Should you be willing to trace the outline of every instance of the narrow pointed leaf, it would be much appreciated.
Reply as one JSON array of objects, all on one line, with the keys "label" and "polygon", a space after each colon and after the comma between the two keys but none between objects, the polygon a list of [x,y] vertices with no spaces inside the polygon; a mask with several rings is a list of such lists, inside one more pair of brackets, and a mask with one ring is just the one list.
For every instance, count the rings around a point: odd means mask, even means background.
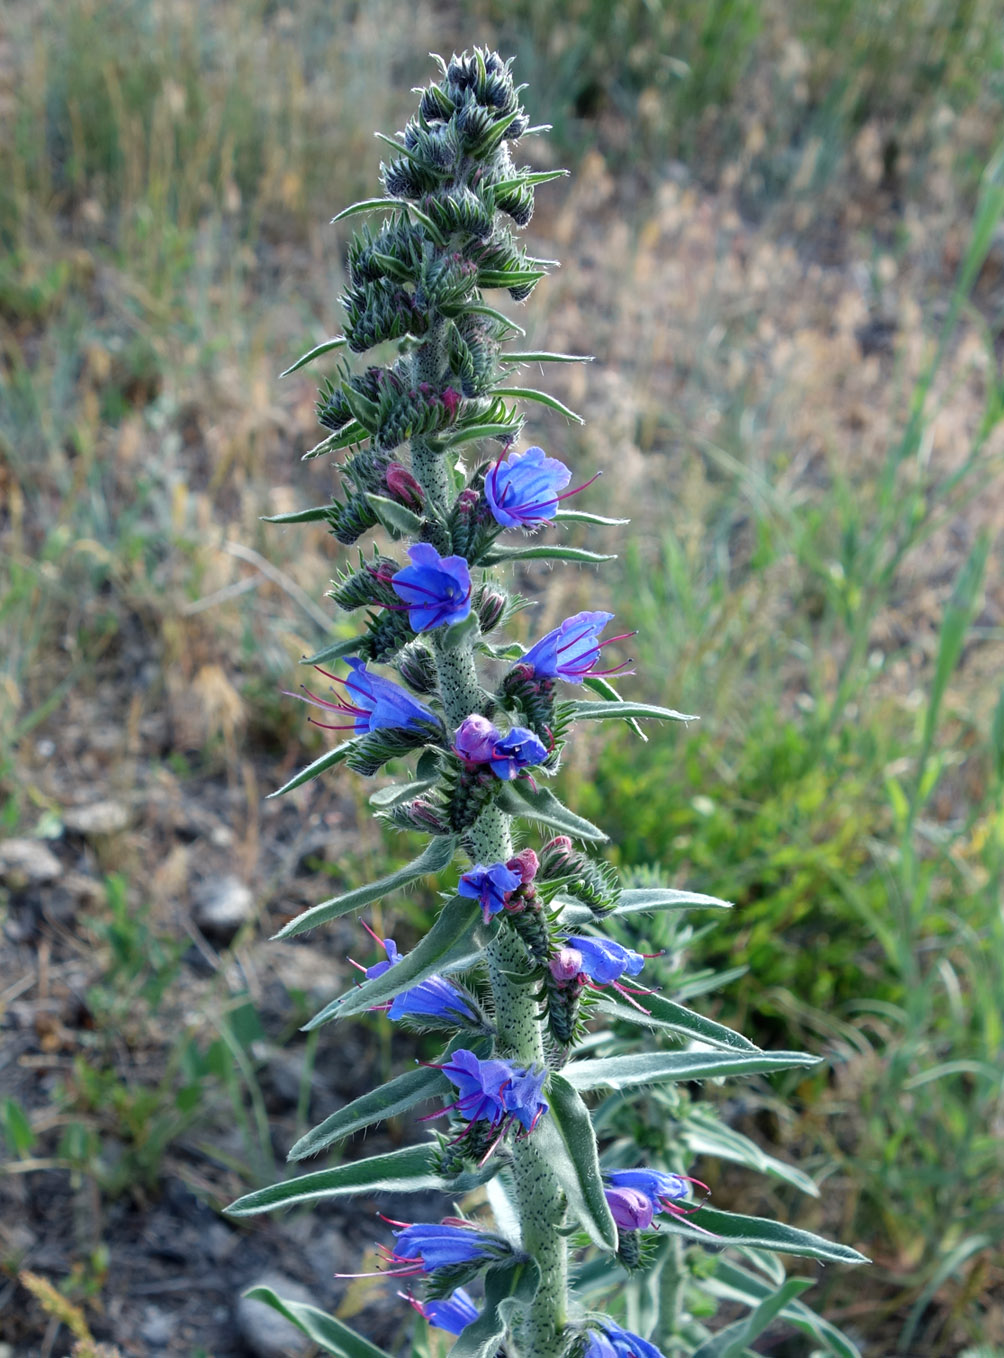
[{"label": "narrow pointed leaf", "polygon": [[595,702],[577,700],[564,703],[563,706],[574,720],[593,720],[613,718],[651,718],[689,722],[699,720],[696,716],[681,713],[675,710],[654,705],[627,701],[615,701]]},{"label": "narrow pointed leaf", "polygon": [[414,1192],[437,1191],[463,1194],[485,1182],[497,1172],[500,1166],[498,1161],[491,1162],[481,1170],[464,1173],[453,1179],[445,1179],[435,1171],[434,1166],[438,1153],[437,1145],[428,1143],[402,1149],[300,1176],[244,1195],[224,1210],[230,1216],[248,1216],[297,1203],[328,1198],[387,1192]]},{"label": "narrow pointed leaf", "polygon": [[641,1012],[612,991],[603,991],[595,1006],[595,1011],[626,1022],[670,1031],[724,1050],[755,1052],[761,1050],[741,1034],[657,994],[633,996],[646,1012]]},{"label": "narrow pointed leaf", "polygon": [[782,1286],[760,1302],[749,1315],[713,1335],[694,1352],[693,1358],[743,1358],[749,1347],[767,1328],[778,1314],[792,1301],[815,1283],[813,1279],[796,1277],[788,1279]]},{"label": "narrow pointed leaf", "polygon": [[[602,696],[605,700],[618,702],[622,701],[621,696],[614,686],[606,677],[599,675],[585,675],[583,681],[585,686]],[[627,725],[644,743],[648,743],[649,737],[635,719],[626,719]]]},{"label": "narrow pointed leaf", "polygon": [[510,782],[503,783],[498,795],[498,804],[511,815],[532,819],[560,832],[585,841],[604,842],[608,838],[600,829],[584,818],[571,811],[560,802],[548,788],[538,785],[535,791],[524,778]]},{"label": "narrow pointed leaf", "polygon": [[385,810],[417,797],[434,786],[438,780],[437,776],[410,782],[406,784],[392,784],[378,790],[369,797],[369,804],[376,810]]},{"label": "narrow pointed leaf", "polygon": [[488,423],[475,425],[462,430],[445,440],[445,447],[451,448],[469,442],[485,438],[493,438],[509,435],[521,422],[518,418],[508,423]]},{"label": "narrow pointed leaf", "polygon": [[605,1250],[617,1250],[617,1230],[604,1194],[598,1158],[596,1139],[588,1109],[579,1095],[562,1075],[552,1074],[548,1082],[546,1094],[550,1106],[548,1114],[543,1116],[533,1133],[539,1152],[555,1172],[572,1213],[596,1245]]},{"label": "narrow pointed leaf", "polygon": [[417,536],[422,524],[421,517],[394,500],[367,492],[366,499],[384,527],[393,533]]},{"label": "narrow pointed leaf", "polygon": [[319,521],[325,520],[332,510],[332,503],[270,516],[261,516],[261,521],[274,524],[292,524]]},{"label": "narrow pointed leaf", "polygon": [[615,913],[624,914],[658,910],[672,910],[693,907],[724,909],[733,909],[732,903],[722,899],[701,893],[660,887],[631,889],[622,891]]},{"label": "narrow pointed leaf", "polygon": [[605,554],[595,553],[585,549],[567,546],[539,544],[515,547],[496,547],[485,553],[479,564],[492,565],[517,560],[536,559],[569,561],[592,564],[597,564],[617,559],[616,554]]},{"label": "narrow pointed leaf", "polygon": [[303,658],[301,663],[312,665],[324,665],[336,659],[352,655],[357,655],[360,647],[364,644],[365,638],[360,635],[330,643],[314,654]]},{"label": "narrow pointed leaf", "polygon": [[479,271],[477,278],[478,286],[484,288],[508,288],[516,286],[520,287],[535,283],[547,275],[542,270],[490,270],[486,269]]},{"label": "narrow pointed leaf", "polygon": [[310,460],[327,453],[337,451],[341,449],[361,442],[369,438],[369,432],[358,421],[354,420],[341,431],[322,440],[302,456],[301,460]]},{"label": "narrow pointed leaf", "polygon": [[311,349],[280,374],[280,378],[290,375],[324,354],[347,344],[347,340],[343,335],[325,340]]},{"label": "narrow pointed leaf", "polygon": [[560,401],[546,393],[536,389],[512,386],[514,387],[496,387],[491,390],[494,395],[505,396],[538,402],[557,412],[562,414],[576,423],[583,424],[585,420]]},{"label": "narrow pointed leaf", "polygon": [[256,1286],[244,1294],[246,1298],[264,1303],[283,1316],[314,1343],[337,1358],[391,1358],[385,1350],[378,1348],[335,1317],[309,1304],[283,1300],[267,1286]]},{"label": "narrow pointed leaf", "polygon": [[496,1358],[500,1342],[504,1337],[515,1313],[532,1302],[539,1285],[539,1268],[534,1260],[520,1257],[489,1269],[485,1276],[485,1296],[483,1308],[478,1318],[465,1326],[449,1351],[448,1358]]},{"label": "narrow pointed leaf", "polygon": [[482,925],[479,905],[476,901],[456,896],[444,905],[431,929],[412,950],[381,975],[369,979],[329,1004],[303,1027],[306,1032],[332,1020],[360,1013],[391,1000],[397,995],[435,974],[471,966],[481,959],[484,948],[498,927]]},{"label": "narrow pointed leaf", "polygon": [[505,325],[522,337],[526,336],[526,331],[503,313],[485,304],[473,304],[464,303],[453,306],[445,306],[441,308],[444,315],[449,316],[472,313],[483,315]]},{"label": "narrow pointed leaf", "polygon": [[384,209],[399,209],[406,205],[402,200],[386,197],[375,197],[357,202],[339,212],[330,220],[330,224],[335,224],[349,217],[363,213]]},{"label": "narrow pointed leaf", "polygon": [[[754,1306],[774,1293],[774,1286],[724,1255],[719,1255],[713,1277],[704,1281],[705,1289],[723,1300],[734,1301],[747,1306]],[[826,1346],[827,1350],[838,1358],[861,1358],[860,1350],[848,1337],[802,1302],[797,1300],[788,1302],[781,1313],[783,1319],[811,1338]]]},{"label": "narrow pointed leaf", "polygon": [[[419,1066],[364,1094],[330,1115],[298,1140],[288,1153],[288,1160],[295,1161],[316,1154],[336,1142],[375,1123],[398,1116],[417,1104],[449,1093],[454,1089],[442,1071],[430,1066]],[[487,1056],[491,1044],[484,1038],[472,1038],[467,1034],[461,1034],[452,1041],[447,1049],[448,1054],[460,1047],[466,1047],[480,1057]]]},{"label": "narrow pointed leaf", "polygon": [[[503,196],[522,186],[534,187],[563,177],[567,177],[570,172],[564,169],[534,172],[519,175],[510,179],[497,182],[492,187],[496,196]],[[524,135],[528,135],[531,131],[540,129],[528,129]]]},{"label": "narrow pointed leaf", "polygon": [[442,871],[452,860],[456,846],[456,838],[449,836],[433,838],[420,856],[409,864],[377,880],[346,893],[315,905],[289,922],[275,935],[274,939],[283,939],[294,936],[370,903],[406,886],[424,876]]},{"label": "narrow pointed leaf", "polygon": [[535,362],[559,362],[566,363],[589,362],[595,361],[593,355],[578,355],[547,351],[533,351],[531,352],[510,352],[500,355],[500,361],[505,364],[521,364]]},{"label": "narrow pointed leaf", "polygon": [[583,511],[582,510],[558,510],[554,517],[557,522],[579,522],[599,526],[622,526],[630,524],[630,519],[609,517]]},{"label": "narrow pointed leaf", "polygon": [[357,744],[357,739],[350,739],[327,751],[295,775],[280,788],[269,794],[270,798],[278,797],[302,785],[343,761]]},{"label": "narrow pointed leaf", "polygon": [[868,1258],[852,1248],[829,1241],[811,1232],[782,1224],[772,1220],[726,1212],[704,1206],[686,1217],[669,1214],[661,1220],[660,1227],[709,1244],[750,1246],[803,1257],[848,1264],[868,1263]]},{"label": "narrow pointed leaf", "polygon": [[802,1053],[785,1051],[773,1052],[716,1052],[649,1052],[576,1061],[565,1067],[563,1075],[574,1088],[581,1091],[604,1087],[620,1090],[654,1082],[691,1080],[763,1073],[773,1070],[816,1065],[820,1058]]},{"label": "narrow pointed leaf", "polygon": [[791,1184],[809,1196],[819,1198],[819,1190],[813,1180],[799,1169],[763,1152],[751,1139],[716,1119],[704,1117],[699,1110],[693,1110],[680,1128],[680,1141],[695,1155],[715,1156],[773,1176]]}]

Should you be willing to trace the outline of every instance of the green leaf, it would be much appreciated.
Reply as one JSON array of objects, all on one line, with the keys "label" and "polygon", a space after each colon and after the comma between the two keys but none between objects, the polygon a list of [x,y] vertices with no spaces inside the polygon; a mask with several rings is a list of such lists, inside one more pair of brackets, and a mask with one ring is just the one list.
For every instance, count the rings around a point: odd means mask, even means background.
[{"label": "green leaf", "polygon": [[[411,215],[423,223],[437,244],[441,246],[445,245],[445,240],[439,228],[433,220],[413,203],[405,199],[386,197],[380,197],[360,201],[343,210],[330,220],[332,225],[350,216],[371,211],[386,209],[398,210]],[[376,133],[402,154],[406,156],[412,154],[404,146]]]},{"label": "green leaf", "polygon": [[759,1337],[786,1305],[815,1284],[813,1279],[796,1277],[789,1279],[777,1290],[758,1304],[750,1315],[718,1332],[694,1352],[693,1358],[742,1358],[748,1346]]},{"label": "green leaf", "polygon": [[523,286],[534,283],[545,277],[546,273],[541,270],[503,270],[482,269],[477,276],[477,283],[480,288],[506,288]]},{"label": "green leaf", "polygon": [[[371,1125],[397,1116],[419,1103],[449,1093],[454,1087],[440,1070],[430,1066],[419,1066],[362,1095],[329,1116],[299,1139],[289,1151],[288,1158],[292,1162],[320,1152],[335,1142]],[[452,1040],[446,1052],[450,1054],[459,1047],[466,1047],[480,1057],[488,1056],[490,1042],[484,1038],[472,1038],[467,1034],[461,1034]]]},{"label": "green leaf", "polygon": [[811,1232],[782,1224],[772,1220],[726,1212],[704,1206],[685,1217],[670,1214],[660,1220],[661,1228],[685,1235],[690,1238],[717,1245],[745,1245],[803,1257],[849,1264],[868,1263],[868,1258],[850,1247],[831,1242]]},{"label": "green leaf", "polygon": [[547,351],[535,351],[531,352],[510,352],[500,355],[500,362],[507,364],[519,364],[535,362],[560,362],[564,363],[593,362],[595,357],[591,355],[578,355]]},{"label": "green leaf", "polygon": [[302,658],[301,663],[311,665],[322,665],[327,664],[336,659],[358,654],[360,647],[364,645],[366,638],[362,636],[355,636],[331,643],[312,655]]},{"label": "green leaf", "polygon": [[787,1182],[812,1197],[819,1197],[819,1189],[813,1180],[799,1169],[763,1152],[753,1141],[734,1129],[694,1108],[679,1128],[681,1142],[695,1155],[715,1156],[773,1176]]},{"label": "green leaf", "polygon": [[20,1103],[12,1097],[6,1097],[0,1110],[0,1126],[9,1145],[17,1157],[24,1157],[33,1147],[35,1140],[35,1134],[32,1129],[29,1120]]},{"label": "green leaf", "polygon": [[316,506],[301,510],[270,516],[261,516],[261,521],[274,524],[291,524],[320,521],[326,519],[332,508],[332,504]]},{"label": "green leaf", "polygon": [[434,1170],[438,1149],[437,1144],[427,1143],[402,1149],[300,1176],[244,1195],[224,1210],[230,1216],[248,1216],[301,1202],[382,1192],[413,1192],[436,1191],[463,1194],[484,1183],[496,1173],[500,1166],[497,1160],[477,1171],[462,1174],[454,1179],[445,1179]]},{"label": "green leaf", "polygon": [[278,797],[302,785],[345,760],[358,743],[358,738],[352,738],[327,751],[298,773],[279,789],[269,794],[270,798]]},{"label": "green leaf", "polygon": [[558,510],[554,517],[557,522],[580,522],[597,526],[620,526],[629,525],[631,519],[613,518],[578,510]]},{"label": "green leaf", "polygon": [[562,414],[576,423],[583,424],[584,419],[555,398],[540,390],[515,386],[511,387],[492,387],[492,395],[513,397],[518,399],[538,402],[557,412]]},{"label": "green leaf", "polygon": [[606,1014],[613,1018],[653,1028],[668,1030],[724,1050],[758,1052],[759,1048],[742,1035],[727,1027],[654,993],[635,997],[646,1013],[641,1012],[612,991],[600,992],[594,1011]]},{"label": "green leaf", "polygon": [[[606,677],[599,675],[585,675],[583,681],[585,686],[599,694],[606,700],[617,702],[621,701],[621,696],[614,686]],[[626,719],[629,727],[644,743],[648,743],[649,737],[635,719]]]},{"label": "green leaf", "polygon": [[337,451],[345,447],[365,441],[369,436],[368,430],[357,421],[353,420],[342,430],[323,439],[302,456],[301,461],[311,460],[326,453]]},{"label": "green leaf", "polygon": [[615,913],[626,914],[655,910],[675,910],[694,906],[704,908],[733,909],[732,903],[716,897],[695,892],[660,887],[650,888],[629,889],[622,891]]},{"label": "green leaf", "polygon": [[535,1296],[540,1280],[538,1264],[531,1259],[523,1257],[487,1269],[485,1276],[485,1304],[478,1319],[466,1325],[449,1351],[448,1358],[494,1358],[516,1311],[530,1304]]},{"label": "green leaf", "polygon": [[588,1109],[579,1095],[562,1075],[555,1073],[550,1076],[547,1087],[548,1113],[541,1118],[533,1134],[539,1153],[554,1171],[567,1200],[570,1210],[596,1245],[605,1250],[617,1250],[617,1230],[604,1194],[598,1157],[596,1139]]},{"label": "green leaf", "polygon": [[422,525],[421,517],[394,500],[368,492],[365,497],[384,528],[396,536],[402,534],[416,538]]},{"label": "green leaf", "polygon": [[[716,1297],[749,1306],[757,1304],[772,1294],[773,1285],[721,1254],[717,1259],[714,1275],[702,1282],[702,1287]],[[781,1314],[783,1318],[803,1333],[825,1345],[836,1358],[861,1358],[860,1350],[845,1335],[801,1301],[788,1302]]]},{"label": "green leaf", "polygon": [[626,701],[615,701],[593,702],[578,699],[561,704],[574,720],[592,720],[612,718],[634,719],[641,718],[651,718],[689,722],[699,720],[696,716],[681,713],[675,710],[649,704]]},{"label": "green leaf", "polygon": [[479,564],[493,565],[515,560],[534,559],[560,560],[596,564],[617,559],[616,554],[599,554],[580,548],[567,546],[539,544],[515,547],[494,547],[482,556]]},{"label": "green leaf", "polygon": [[480,908],[477,901],[457,896],[446,902],[429,932],[421,938],[416,947],[380,976],[372,977],[329,1004],[303,1027],[306,1032],[332,1020],[358,1014],[381,1004],[435,974],[470,967],[482,959],[484,949],[497,929],[497,923],[487,926],[482,925]]},{"label": "green leaf", "polygon": [[497,804],[510,815],[533,819],[557,831],[585,841],[604,842],[608,837],[595,825],[571,811],[560,802],[548,788],[538,785],[535,791],[526,779],[520,779],[503,783],[497,798]]},{"label": "green leaf", "polygon": [[456,839],[451,836],[433,838],[420,856],[409,864],[371,883],[359,887],[349,892],[320,903],[302,913],[287,924],[273,937],[278,940],[294,936],[370,903],[406,886],[424,876],[442,871],[452,860],[456,847]]},{"label": "green leaf", "polygon": [[576,1090],[589,1090],[604,1086],[619,1090],[659,1081],[680,1081],[762,1073],[777,1069],[817,1065],[820,1058],[802,1053],[785,1051],[771,1052],[715,1052],[648,1052],[574,1061],[564,1068],[563,1075]]},{"label": "green leaf", "polygon": [[569,171],[564,169],[559,170],[534,172],[519,175],[510,179],[499,181],[491,186],[497,198],[505,195],[523,186],[531,187],[549,182],[569,175]]},{"label": "green leaf", "polygon": [[505,325],[521,336],[525,337],[526,331],[503,313],[485,304],[470,304],[466,303],[459,303],[454,306],[445,306],[441,308],[443,314],[448,317],[459,315],[476,314],[483,315]]},{"label": "green leaf", "polygon": [[376,810],[386,810],[392,807],[411,800],[437,784],[438,775],[402,784],[391,784],[376,791],[368,799],[370,805]]},{"label": "green leaf", "polygon": [[280,378],[287,376],[302,368],[321,355],[343,346],[348,342],[344,335],[325,340],[311,349],[285,370],[279,374]]},{"label": "green leaf", "polygon": [[244,1297],[266,1304],[283,1316],[313,1342],[337,1358],[391,1358],[385,1350],[378,1348],[335,1317],[311,1305],[281,1299],[269,1287],[257,1286],[246,1292]]},{"label": "green leaf", "polygon": [[443,442],[445,448],[452,448],[467,442],[488,438],[507,437],[520,422],[517,414],[516,418],[506,423],[501,422],[477,424],[461,430]]}]

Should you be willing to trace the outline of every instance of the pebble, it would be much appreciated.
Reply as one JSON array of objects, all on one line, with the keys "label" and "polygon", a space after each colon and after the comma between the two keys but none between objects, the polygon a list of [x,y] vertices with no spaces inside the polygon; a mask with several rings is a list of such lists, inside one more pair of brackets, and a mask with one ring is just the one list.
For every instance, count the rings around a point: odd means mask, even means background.
[{"label": "pebble", "polygon": [[235,875],[226,874],[207,878],[196,887],[194,893],[193,912],[196,923],[203,932],[218,939],[229,940],[250,917],[253,909],[254,899],[250,888]]},{"label": "pebble", "polygon": [[158,1347],[164,1347],[169,1343],[173,1335],[175,1327],[171,1316],[160,1308],[151,1306],[146,1309],[140,1328],[141,1337],[149,1344]]},{"label": "pebble", "polygon": [[85,837],[98,837],[114,835],[125,829],[129,821],[129,811],[122,803],[112,800],[104,800],[81,806],[68,808],[64,812],[63,818],[66,828]]},{"label": "pebble", "polygon": [[53,881],[62,874],[62,866],[59,860],[45,844],[38,840],[23,838],[12,838],[0,842],[0,878],[16,889],[32,884],[40,884]]},{"label": "pebble", "polygon": [[[306,1336],[277,1312],[264,1303],[241,1296],[236,1305],[237,1328],[249,1352],[257,1358],[300,1358],[311,1350],[311,1345]],[[253,1281],[250,1287],[267,1286],[283,1300],[301,1303],[312,1303],[313,1297],[300,1283],[279,1273],[268,1273]]]}]

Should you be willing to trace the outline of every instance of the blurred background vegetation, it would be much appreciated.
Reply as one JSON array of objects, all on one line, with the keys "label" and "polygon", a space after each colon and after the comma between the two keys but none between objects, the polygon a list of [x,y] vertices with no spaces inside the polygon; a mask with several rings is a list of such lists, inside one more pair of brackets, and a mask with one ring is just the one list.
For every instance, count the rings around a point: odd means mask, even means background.
[{"label": "blurred background vegetation", "polygon": [[[818,1074],[713,1091],[729,1120],[817,1177],[822,1195],[807,1208],[780,1183],[726,1178],[713,1184],[717,1204],[785,1216],[865,1250],[872,1269],[822,1277],[814,1302],[873,1355],[1004,1353],[1004,921],[1003,481],[1004,345],[1004,9],[994,0],[560,0],[398,5],[388,0],[7,0],[0,35],[0,869],[3,898],[0,1299],[11,1354],[52,1353],[60,1316],[15,1282],[25,1267],[51,1277],[96,1333],[134,1352],[233,1354],[229,1304],[256,1266],[319,1244],[279,1224],[222,1228],[214,1209],[268,1177],[307,1117],[393,1055],[382,1020],[332,1053],[296,1035],[297,1021],[346,981],[345,953],[363,946],[349,925],[310,948],[263,943],[285,918],[405,848],[355,816],[362,788],[347,775],[274,804],[262,797],[321,747],[283,688],[335,623],[322,597],[338,553],[316,533],[263,526],[259,516],[317,502],[331,488],[330,468],[298,460],[315,438],[316,377],[275,375],[313,342],[338,331],[344,236],[326,224],[335,211],[377,189],[376,130],[401,127],[431,69],[425,53],[488,43],[516,56],[531,117],[554,125],[525,149],[538,168],[567,164],[575,177],[540,191],[531,241],[564,262],[520,316],[537,346],[597,354],[590,369],[559,375],[559,394],[589,419],[583,432],[531,412],[529,436],[586,473],[604,467],[603,504],[634,519],[625,551],[605,572],[525,573],[521,589],[546,598],[533,629],[602,599],[633,629],[637,695],[701,714],[700,723],[638,743],[628,732],[578,744],[563,777],[575,807],[610,830],[617,862],[736,902],[734,914],[688,940],[691,965],[730,973],[708,1009],[765,1046],[807,1046],[828,1057]],[[213,1269],[234,1286],[216,1307],[168,1281]],[[151,1224],[192,1237],[180,1262],[150,1246]],[[416,927],[422,897],[399,908],[401,935]],[[313,1259],[325,1287],[336,1262]]]}]

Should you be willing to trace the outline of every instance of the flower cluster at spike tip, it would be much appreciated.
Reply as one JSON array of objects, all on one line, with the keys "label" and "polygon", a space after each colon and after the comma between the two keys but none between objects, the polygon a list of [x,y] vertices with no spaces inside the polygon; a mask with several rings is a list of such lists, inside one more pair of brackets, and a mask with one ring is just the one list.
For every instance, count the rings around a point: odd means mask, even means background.
[{"label": "flower cluster at spike tip", "polygon": [[350,656],[346,662],[352,672],[351,678],[342,679],[318,667],[318,672],[333,682],[343,684],[347,695],[334,702],[324,699],[304,687],[304,694],[285,693],[320,709],[349,718],[347,724],[332,725],[319,722],[314,723],[330,730],[353,730],[356,735],[368,734],[380,729],[395,728],[413,730],[424,724],[438,726],[438,720],[432,711],[417,701],[397,684],[368,672],[364,661]]}]

